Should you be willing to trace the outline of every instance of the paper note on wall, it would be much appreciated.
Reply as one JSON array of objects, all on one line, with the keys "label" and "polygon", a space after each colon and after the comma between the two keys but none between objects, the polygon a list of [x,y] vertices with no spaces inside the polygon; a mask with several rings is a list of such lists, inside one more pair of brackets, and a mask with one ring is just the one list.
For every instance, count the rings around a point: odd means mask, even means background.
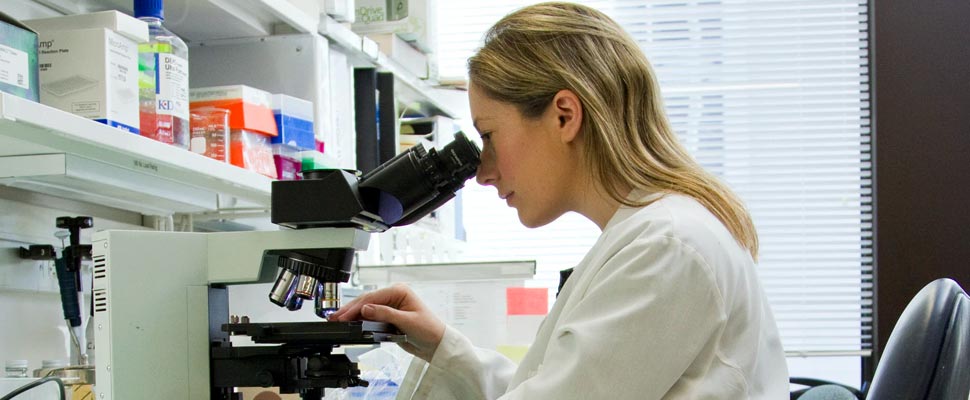
[{"label": "paper note on wall", "polygon": [[508,287],[506,290],[507,315],[546,315],[548,311],[548,288],[543,288]]},{"label": "paper note on wall", "polygon": [[548,288],[507,287],[506,292],[506,335],[502,344],[514,346],[527,346],[531,344],[539,327],[544,319],[548,311]]},{"label": "paper note on wall", "polygon": [[503,314],[506,307],[502,297],[505,286],[505,282],[466,282],[444,283],[421,282],[410,284],[412,288],[432,311],[447,324],[457,329],[470,339],[475,345],[484,348],[495,349],[505,335],[506,327]]}]

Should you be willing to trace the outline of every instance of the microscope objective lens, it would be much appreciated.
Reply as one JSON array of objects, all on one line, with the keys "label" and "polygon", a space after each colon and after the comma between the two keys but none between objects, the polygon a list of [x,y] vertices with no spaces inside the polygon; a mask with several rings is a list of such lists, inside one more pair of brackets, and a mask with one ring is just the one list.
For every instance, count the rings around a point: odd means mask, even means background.
[{"label": "microscope objective lens", "polygon": [[296,295],[303,298],[308,300],[313,298],[315,290],[318,284],[318,282],[316,278],[307,275],[303,275],[299,277],[295,292]]},{"label": "microscope objective lens", "polygon": [[332,314],[338,310],[340,306],[339,301],[339,285],[335,282],[326,282],[318,285],[315,300],[315,313],[320,317],[326,319]]},{"label": "microscope objective lens", "polygon": [[285,306],[288,297],[293,285],[296,275],[288,269],[283,269],[272,288],[269,295],[271,302],[279,306]]},{"label": "microscope objective lens", "polygon": [[303,302],[303,298],[296,296],[290,296],[286,302],[286,308],[291,311],[295,311],[301,309]]}]

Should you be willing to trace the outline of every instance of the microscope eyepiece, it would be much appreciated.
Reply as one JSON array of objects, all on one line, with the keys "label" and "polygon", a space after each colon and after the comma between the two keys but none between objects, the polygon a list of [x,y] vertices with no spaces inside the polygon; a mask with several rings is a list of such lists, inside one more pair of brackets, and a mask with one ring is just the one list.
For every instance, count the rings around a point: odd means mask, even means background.
[{"label": "microscope eyepiece", "polygon": [[423,217],[455,196],[455,192],[463,186],[465,181],[474,176],[480,163],[480,149],[461,132],[457,132],[454,140],[439,151],[433,148],[426,150],[423,144],[419,144],[398,155],[362,177],[358,186],[368,210],[380,216],[384,224],[391,226],[400,226],[412,223]]},{"label": "microscope eyepiece", "polygon": [[429,152],[432,158],[436,158],[441,167],[434,169],[436,186],[444,191],[456,191],[462,187],[465,181],[474,176],[480,163],[480,151],[476,145],[468,139],[462,132],[455,134],[455,140],[442,148],[440,152]]},{"label": "microscope eyepiece", "polygon": [[429,214],[452,198],[465,182],[476,174],[480,161],[480,149],[461,132],[456,132],[453,141],[440,149],[427,148],[422,143],[414,146],[385,162],[361,177],[355,172],[336,169],[303,171],[303,181],[276,181],[272,183],[271,219],[273,223],[297,229],[316,227],[356,227],[370,231],[384,232],[391,227],[408,225]]}]

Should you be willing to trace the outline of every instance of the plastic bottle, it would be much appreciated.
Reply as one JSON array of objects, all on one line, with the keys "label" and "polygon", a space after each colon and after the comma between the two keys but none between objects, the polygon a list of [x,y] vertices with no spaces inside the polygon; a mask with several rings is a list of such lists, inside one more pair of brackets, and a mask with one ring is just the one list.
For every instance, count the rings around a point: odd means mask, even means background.
[{"label": "plastic bottle", "polygon": [[149,25],[149,43],[139,44],[139,103],[141,135],[166,143],[188,149],[190,136],[189,109],[188,48],[184,41],[163,26],[163,0],[134,0],[134,16]]}]

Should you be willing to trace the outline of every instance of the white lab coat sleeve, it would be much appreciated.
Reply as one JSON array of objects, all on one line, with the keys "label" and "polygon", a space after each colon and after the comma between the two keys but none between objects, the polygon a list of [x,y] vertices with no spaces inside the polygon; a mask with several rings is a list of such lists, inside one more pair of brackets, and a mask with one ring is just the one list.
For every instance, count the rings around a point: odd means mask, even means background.
[{"label": "white lab coat sleeve", "polygon": [[[441,342],[435,352],[430,363],[423,369],[423,376],[417,377],[422,371],[409,371],[401,388],[405,393],[399,393],[396,399],[459,399],[464,400],[495,399],[505,392],[516,368],[515,364],[509,359],[497,352],[474,347],[468,339],[454,328],[447,326]],[[421,379],[411,394],[411,385],[416,379]]]},{"label": "white lab coat sleeve", "polygon": [[[723,328],[726,317],[714,273],[701,255],[675,237],[655,236],[637,239],[622,248],[599,267],[583,271],[583,279],[591,278],[585,291],[572,293],[569,300],[578,302],[564,309],[548,342],[544,358],[538,369],[525,372],[527,378],[501,398],[505,400],[534,399],[590,399],[597,398],[650,400],[664,398],[676,384],[683,385],[684,373],[699,357],[715,357],[716,337]],[[699,393],[687,393],[687,398],[704,398]]]}]

